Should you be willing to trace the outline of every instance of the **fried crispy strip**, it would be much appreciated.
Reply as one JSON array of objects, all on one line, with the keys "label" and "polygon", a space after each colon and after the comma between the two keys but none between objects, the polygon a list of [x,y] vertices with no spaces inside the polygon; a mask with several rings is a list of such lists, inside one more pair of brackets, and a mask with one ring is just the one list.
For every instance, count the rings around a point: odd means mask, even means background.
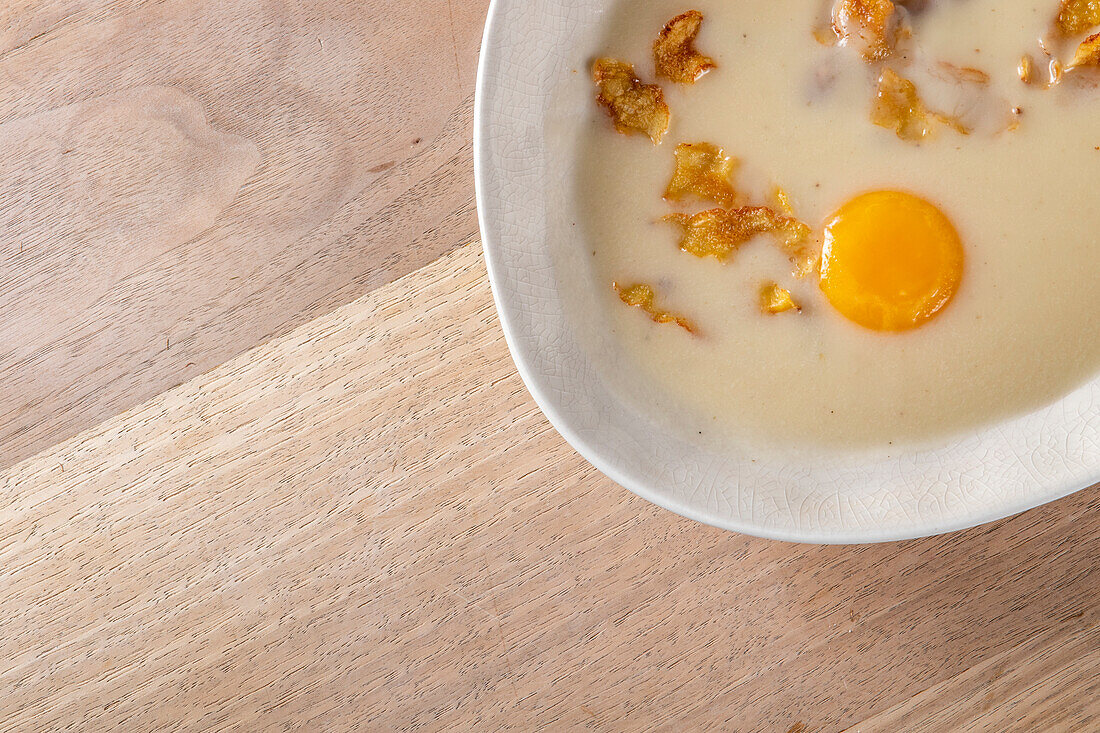
[{"label": "fried crispy strip", "polygon": [[640,132],[649,136],[654,144],[659,144],[669,125],[670,112],[664,98],[662,89],[657,85],[643,84],[635,74],[634,67],[630,64],[610,58],[599,58],[593,64],[593,78],[599,88],[597,102],[607,110],[617,131],[624,134]]},{"label": "fried crispy strip", "polygon": [[895,4],[890,0],[837,0],[832,11],[833,29],[841,45],[854,45],[868,62],[880,61],[888,57],[893,53],[898,34]]},{"label": "fried crispy strip", "polygon": [[654,44],[653,51],[657,76],[679,83],[692,84],[707,72],[717,66],[714,60],[698,52],[694,44],[704,18],[700,11],[690,10],[669,21],[663,28]]},{"label": "fried crispy strip", "polygon": [[1060,9],[1055,22],[1056,28],[1060,34],[1067,37],[1083,33],[1100,24],[1100,0],[1061,0]]},{"label": "fried crispy strip", "polygon": [[694,335],[698,335],[698,330],[690,320],[655,308],[655,292],[651,286],[644,284],[636,284],[624,288],[617,283],[612,284],[623,303],[629,306],[636,307],[646,313],[653,322],[661,324],[674,323]]},{"label": "fried crispy strip", "polygon": [[1092,67],[1100,66],[1100,33],[1096,33],[1085,39],[1077,48],[1071,67],[1094,66]]},{"label": "fried crispy strip", "polygon": [[723,149],[716,145],[704,143],[682,143],[675,148],[676,168],[664,194],[665,199],[671,201],[680,201],[689,195],[713,201],[726,208],[734,205],[737,195],[731,179],[740,161],[727,155]]},{"label": "fried crispy strip", "polygon": [[811,229],[805,224],[793,218],[779,214],[771,208],[759,206],[749,206],[730,210],[724,209],[712,209],[692,215],[682,214],[665,215],[664,220],[682,226],[683,232],[679,247],[684,251],[698,257],[712,256],[721,261],[727,261],[741,245],[761,234],[772,234],[780,246],[791,258],[800,272],[805,269],[807,260],[813,260],[806,243]]},{"label": "fried crispy strip", "polygon": [[762,312],[769,314],[776,314],[793,310],[801,313],[801,306],[795,302],[789,290],[781,287],[776,282],[764,282],[759,291],[759,305]]}]

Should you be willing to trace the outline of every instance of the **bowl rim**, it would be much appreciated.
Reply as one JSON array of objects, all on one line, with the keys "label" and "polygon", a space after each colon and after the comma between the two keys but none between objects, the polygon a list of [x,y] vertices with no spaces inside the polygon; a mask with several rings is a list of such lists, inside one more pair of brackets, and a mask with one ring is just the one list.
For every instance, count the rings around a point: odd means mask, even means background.
[{"label": "bowl rim", "polygon": [[483,35],[476,76],[473,118],[473,161],[476,205],[483,252],[494,304],[511,357],[526,388],[551,425],[577,453],[612,481],[643,499],[664,509],[702,524],[755,537],[795,543],[830,545],[883,543],[921,538],[959,531],[1006,518],[1057,500],[1100,483],[1100,465],[1092,468],[1087,483],[1069,479],[1044,491],[1033,491],[1019,501],[1006,501],[985,512],[970,512],[953,521],[927,520],[904,527],[851,530],[812,530],[776,528],[732,518],[716,516],[683,502],[677,501],[647,485],[640,477],[632,476],[605,457],[598,445],[583,438],[550,396],[551,390],[532,366],[531,357],[517,339],[514,323],[517,315],[502,296],[506,277],[495,253],[500,247],[500,222],[491,220],[488,214],[487,197],[488,144],[491,115],[487,99],[493,80],[488,72],[494,63],[502,9],[517,0],[490,0]]}]

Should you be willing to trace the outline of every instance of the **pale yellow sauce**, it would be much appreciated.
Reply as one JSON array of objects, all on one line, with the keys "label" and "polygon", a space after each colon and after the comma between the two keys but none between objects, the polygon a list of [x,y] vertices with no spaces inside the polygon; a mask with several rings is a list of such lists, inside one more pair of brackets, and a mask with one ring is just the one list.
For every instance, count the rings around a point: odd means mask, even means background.
[{"label": "pale yellow sauce", "polygon": [[[812,38],[823,17],[817,3],[800,0],[700,0],[687,4],[643,1],[623,2],[607,15],[603,45],[581,51],[585,62],[603,54],[633,62],[643,80],[653,81],[651,43],[666,20],[692,6],[706,15],[697,46],[720,66],[693,86],[662,83],[673,116],[670,130],[659,147],[643,136],[618,135],[594,103],[573,130],[580,229],[612,341],[604,372],[627,393],[654,397],[648,407],[683,426],[741,441],[847,447],[923,442],[958,433],[1048,404],[1092,376],[1100,366],[1100,236],[1100,149],[1100,91],[1027,88],[1016,75],[1020,57],[1046,29],[1054,2],[943,1],[916,21],[914,40],[924,64],[939,60],[983,69],[993,78],[989,90],[1022,109],[1018,130],[964,137],[946,129],[918,147],[869,122],[874,73],[852,50],[823,47]],[[789,191],[799,217],[819,233],[822,221],[843,202],[869,189],[901,189],[933,201],[951,218],[965,245],[966,269],[958,295],[938,317],[921,328],[901,334],[872,332],[842,318],[822,296],[815,278],[793,279],[787,258],[764,239],[748,244],[726,264],[679,252],[676,228],[658,220],[672,211],[708,208],[706,204],[675,208],[660,197],[673,169],[673,150],[680,141],[719,144],[744,162],[737,183],[761,203],[772,183]],[[660,308],[691,318],[701,335],[654,321],[622,303],[611,285],[615,282],[652,284]],[[761,283],[771,279],[790,289],[804,311],[763,316],[758,301]]]}]

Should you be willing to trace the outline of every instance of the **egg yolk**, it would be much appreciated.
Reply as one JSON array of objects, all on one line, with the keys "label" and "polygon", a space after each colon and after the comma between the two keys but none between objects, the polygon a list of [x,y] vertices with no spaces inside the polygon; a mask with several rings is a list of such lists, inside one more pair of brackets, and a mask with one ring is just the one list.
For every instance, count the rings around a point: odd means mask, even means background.
[{"label": "egg yolk", "polygon": [[897,191],[872,191],[848,201],[825,224],[820,277],[820,287],[831,304],[845,317],[862,326],[879,331],[904,331],[918,327],[930,320],[944,308],[957,291],[963,271],[964,253],[958,234],[947,216],[931,203],[914,195]]}]

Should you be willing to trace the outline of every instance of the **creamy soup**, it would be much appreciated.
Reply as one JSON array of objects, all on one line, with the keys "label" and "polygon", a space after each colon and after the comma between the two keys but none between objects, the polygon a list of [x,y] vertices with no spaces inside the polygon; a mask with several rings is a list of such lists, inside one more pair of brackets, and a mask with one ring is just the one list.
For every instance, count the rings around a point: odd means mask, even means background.
[{"label": "creamy soup", "polygon": [[[931,0],[907,17],[894,58],[868,61],[856,43],[839,44],[829,27],[829,8],[808,0],[694,0],[690,3],[640,0],[619,3],[607,14],[602,45],[578,52],[578,65],[603,57],[630,62],[643,82],[661,84],[672,121],[658,146],[645,135],[617,133],[606,110],[593,102],[575,136],[579,226],[616,358],[607,375],[633,393],[653,396],[647,408],[690,429],[698,426],[736,441],[758,439],[772,444],[856,447],[933,441],[1046,405],[1092,376],[1100,365],[1100,274],[1098,186],[1100,182],[1100,94],[1088,69],[1073,70],[1059,85],[1049,85],[1049,62],[1036,40],[1048,33],[1057,1]],[[808,242],[820,252],[824,226],[834,212],[868,191],[905,192],[933,205],[956,232],[962,255],[957,288],[934,316],[907,330],[876,330],[840,311],[823,292],[819,270],[796,278],[789,255],[769,235],[752,239],[723,260],[681,250],[682,227],[661,219],[678,211],[688,216],[721,205],[699,198],[665,201],[678,143],[717,145],[740,162],[732,178],[741,205],[774,203],[773,186],[787,192],[795,217],[813,230]],[[655,77],[653,41],[667,21],[690,7],[705,17],[695,45],[718,65],[691,85]],[[913,81],[934,116],[929,136],[911,140],[871,121],[878,80],[887,66]],[[802,308],[772,314],[761,309],[760,289],[772,281]],[[612,285],[652,287],[653,309],[670,315],[660,324]],[[1024,84],[1020,67],[1026,53],[1034,63]],[[1071,58],[1076,42],[1057,49],[1047,49]]]}]

